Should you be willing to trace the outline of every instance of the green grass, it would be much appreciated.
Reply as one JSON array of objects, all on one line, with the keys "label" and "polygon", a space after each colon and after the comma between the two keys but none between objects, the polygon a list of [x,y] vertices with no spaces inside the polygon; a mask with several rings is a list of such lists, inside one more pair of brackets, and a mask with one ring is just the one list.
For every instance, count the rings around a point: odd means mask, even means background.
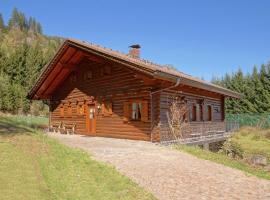
[{"label": "green grass", "polygon": [[126,177],[117,172],[115,168],[109,165],[94,160],[84,151],[67,147],[48,137],[44,134],[26,126],[24,122],[18,123],[16,118],[10,117],[6,117],[0,116],[0,199],[10,200],[53,199],[67,199],[74,200],[85,199],[98,200],[107,199],[111,200],[122,199],[126,200],[135,199],[155,199],[152,195]]},{"label": "green grass", "polygon": [[244,157],[247,157],[251,155],[258,154],[267,157],[268,161],[270,161],[270,129],[258,129],[246,127],[247,128],[243,128],[231,138],[231,140],[238,144],[244,153]]},{"label": "green grass", "polygon": [[50,120],[46,117],[34,116],[14,115],[0,115],[0,120],[8,122],[16,123],[16,125],[23,125],[32,128],[37,128],[39,126],[44,126],[48,125],[49,121]]}]

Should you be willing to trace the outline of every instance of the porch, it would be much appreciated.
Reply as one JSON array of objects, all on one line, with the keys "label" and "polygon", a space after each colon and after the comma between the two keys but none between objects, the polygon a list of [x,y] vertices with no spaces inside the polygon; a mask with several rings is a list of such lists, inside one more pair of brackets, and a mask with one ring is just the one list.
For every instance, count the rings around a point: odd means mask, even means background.
[{"label": "porch", "polygon": [[189,125],[182,130],[182,136],[180,137],[175,137],[171,132],[170,128],[166,127],[167,131],[162,131],[163,133],[161,136],[161,143],[164,144],[178,143],[190,145],[202,145],[217,142],[226,140],[229,137],[236,131],[239,129],[239,123],[235,122],[191,122]]}]

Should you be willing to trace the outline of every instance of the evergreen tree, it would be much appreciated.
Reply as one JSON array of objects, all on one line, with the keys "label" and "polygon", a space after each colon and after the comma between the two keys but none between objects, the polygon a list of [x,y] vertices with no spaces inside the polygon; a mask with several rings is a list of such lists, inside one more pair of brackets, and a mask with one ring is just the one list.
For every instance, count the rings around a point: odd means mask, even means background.
[{"label": "evergreen tree", "polygon": [[260,95],[261,101],[263,102],[262,106],[262,110],[265,112],[270,112],[270,78],[269,80],[265,65],[261,65],[260,74],[260,81],[262,85],[263,90],[262,88]]},{"label": "evergreen tree", "polygon": [[5,26],[3,18],[1,12],[0,14],[0,32],[5,29]]},{"label": "evergreen tree", "polygon": [[[32,16],[28,20],[24,14],[20,12],[14,7],[11,17],[8,22],[8,28],[5,32],[1,32],[0,37],[1,42],[0,45],[0,110],[15,113],[30,113],[30,109],[37,109],[38,105],[38,110],[35,110],[35,114],[48,111],[44,103],[40,102],[36,104],[37,106],[30,106],[33,104],[26,97],[29,90],[32,87],[42,68],[55,52],[62,40],[58,38],[49,37],[42,35],[42,29],[41,24],[36,21]],[[37,37],[29,32],[38,33],[41,35]],[[1,22],[2,17],[0,14],[0,28],[2,23]],[[7,43],[11,41],[15,41],[12,43]]]},{"label": "evergreen tree", "polygon": [[8,28],[11,29],[15,27],[15,28],[19,28],[19,24],[20,20],[19,13],[17,9],[18,8],[14,8],[12,12],[11,18],[9,20],[8,24]]},{"label": "evergreen tree", "polygon": [[270,112],[270,64],[266,65],[268,66],[262,65],[259,72],[258,71],[256,66],[254,66],[252,74],[248,74],[244,75],[240,69],[235,73],[231,74],[227,74],[223,77],[219,79],[220,78],[215,78],[212,82],[227,88],[238,92],[244,94],[244,96],[241,100],[235,99],[227,99],[225,104],[227,113],[263,113]]}]

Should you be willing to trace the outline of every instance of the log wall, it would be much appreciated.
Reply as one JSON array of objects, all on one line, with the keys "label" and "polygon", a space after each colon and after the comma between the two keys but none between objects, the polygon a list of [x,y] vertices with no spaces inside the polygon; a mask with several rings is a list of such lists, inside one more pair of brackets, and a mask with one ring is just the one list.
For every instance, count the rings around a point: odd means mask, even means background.
[{"label": "log wall", "polygon": [[[190,91],[191,93],[179,92],[179,89],[178,92],[172,91],[165,91],[161,92],[160,97],[160,121],[159,125],[160,131],[160,141],[167,141],[175,139],[170,132],[170,129],[168,123],[168,115],[167,115],[169,107],[173,100],[177,97],[185,97],[186,102],[190,113],[191,111],[190,106],[199,102],[203,102],[203,118],[202,120],[197,117],[197,121],[192,121],[191,122],[189,118],[190,123],[189,127],[185,130],[183,130],[183,137],[186,138],[191,137],[191,133],[202,133],[203,136],[207,131],[221,131],[225,130],[224,119],[224,109],[223,105],[224,98],[221,96],[216,96],[213,99],[212,97],[192,94],[192,89]],[[212,120],[207,122],[207,116],[206,109],[207,105],[212,107]]]},{"label": "log wall", "polygon": [[[136,74],[125,67],[107,62],[106,66],[110,66],[110,74],[104,76],[104,64],[99,64],[88,61],[84,61],[77,67],[78,70],[72,74],[76,74],[76,80],[71,81],[71,76],[67,78],[55,92],[52,98],[52,102],[57,102],[51,106],[51,119],[52,123],[62,122],[65,123],[76,123],[76,133],[81,134],[87,134],[86,127],[86,119],[84,114],[80,115],[76,114],[76,104],[85,102],[89,97],[93,97],[96,102],[108,101],[112,103],[112,115],[106,116],[96,112],[96,136],[122,138],[144,140],[150,140],[151,132],[151,126],[150,119],[151,115],[150,92],[149,86],[146,86],[140,78],[136,78]],[[148,100],[149,122],[133,121],[124,122],[123,117],[123,103],[131,99]],[[63,102],[64,99],[64,105],[70,102],[72,109],[72,114],[70,117],[66,116],[62,117],[60,115],[61,101]],[[90,70],[92,74],[92,78],[88,79],[84,77]],[[64,106],[66,114],[67,106]]]}]

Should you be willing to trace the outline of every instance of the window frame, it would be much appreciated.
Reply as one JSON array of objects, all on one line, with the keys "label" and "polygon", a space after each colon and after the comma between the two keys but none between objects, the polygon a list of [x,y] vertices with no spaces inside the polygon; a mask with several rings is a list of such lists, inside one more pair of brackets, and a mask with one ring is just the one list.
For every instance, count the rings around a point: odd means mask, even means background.
[{"label": "window frame", "polygon": [[[132,100],[131,105],[130,120],[135,121],[142,121],[142,102],[140,101],[133,101]],[[133,106],[135,104],[137,104],[136,108],[139,110],[136,110],[140,112],[138,112],[138,116],[141,116],[137,118],[138,119],[133,118],[133,111],[134,113]]]},{"label": "window frame", "polygon": [[207,112],[207,117],[206,121],[211,122],[209,121],[213,121],[212,105],[209,104],[205,106],[207,107],[207,111],[206,114]]},{"label": "window frame", "polygon": [[[149,122],[149,116],[148,112],[149,106],[149,102],[148,100],[140,99],[131,99],[131,100],[124,102],[124,111],[123,117],[124,115],[124,120],[125,122],[129,121],[134,122]],[[140,119],[132,119],[133,113],[132,107],[133,103],[141,104],[140,115]],[[126,109],[125,107],[126,105]]]}]

